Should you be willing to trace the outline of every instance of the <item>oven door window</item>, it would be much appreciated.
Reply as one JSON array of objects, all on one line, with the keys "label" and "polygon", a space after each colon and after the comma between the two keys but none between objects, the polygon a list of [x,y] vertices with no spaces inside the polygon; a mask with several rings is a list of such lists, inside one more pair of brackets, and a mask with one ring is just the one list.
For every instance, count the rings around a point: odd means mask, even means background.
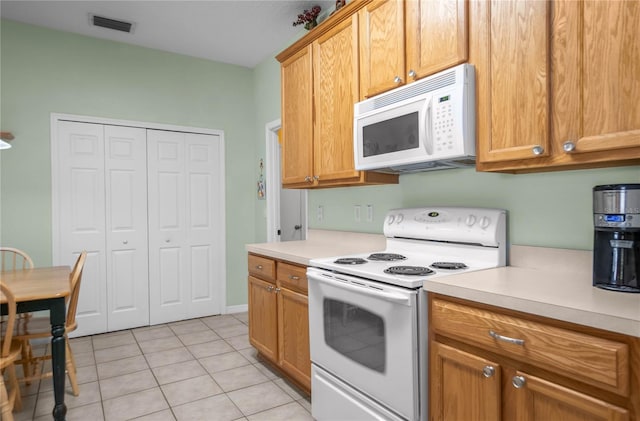
[{"label": "oven door window", "polygon": [[327,345],[342,355],[364,366],[381,373],[385,372],[386,366],[385,325],[382,317],[356,305],[338,300],[325,298],[323,303],[324,309],[323,314],[324,338]]}]

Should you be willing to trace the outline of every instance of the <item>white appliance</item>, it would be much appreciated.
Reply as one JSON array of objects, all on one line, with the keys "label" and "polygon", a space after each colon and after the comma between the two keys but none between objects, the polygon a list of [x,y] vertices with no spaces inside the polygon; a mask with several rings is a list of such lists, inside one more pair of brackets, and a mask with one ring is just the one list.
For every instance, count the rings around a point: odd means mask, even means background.
[{"label": "white appliance", "polygon": [[427,316],[426,293],[421,287],[431,279],[506,265],[506,211],[497,209],[450,207],[391,209],[384,221],[385,251],[311,260],[307,275],[309,282],[309,322],[312,369],[312,416],[318,420],[427,420],[427,360]]},{"label": "white appliance", "polygon": [[355,168],[359,170],[375,170],[381,172],[400,173],[475,166],[475,71],[472,65],[462,64],[452,68],[355,104],[354,113],[354,146]]}]

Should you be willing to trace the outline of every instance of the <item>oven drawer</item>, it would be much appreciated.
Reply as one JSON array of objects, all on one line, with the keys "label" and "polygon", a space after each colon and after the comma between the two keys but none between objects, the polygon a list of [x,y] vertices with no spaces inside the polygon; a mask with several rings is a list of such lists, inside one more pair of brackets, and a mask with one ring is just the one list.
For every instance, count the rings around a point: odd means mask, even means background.
[{"label": "oven drawer", "polygon": [[629,396],[629,363],[628,348],[626,344],[605,339],[595,336],[495,312],[435,298],[432,302],[431,311],[431,326],[437,333],[550,371],[559,373],[624,396]]},{"label": "oven drawer", "polygon": [[306,275],[306,267],[297,266],[281,262],[279,262],[277,268],[277,279],[281,286],[307,294],[308,290],[308,283]]},{"label": "oven drawer", "polygon": [[274,260],[256,255],[250,254],[248,256],[248,266],[249,274],[260,278],[264,280],[275,281],[276,269],[276,263]]}]

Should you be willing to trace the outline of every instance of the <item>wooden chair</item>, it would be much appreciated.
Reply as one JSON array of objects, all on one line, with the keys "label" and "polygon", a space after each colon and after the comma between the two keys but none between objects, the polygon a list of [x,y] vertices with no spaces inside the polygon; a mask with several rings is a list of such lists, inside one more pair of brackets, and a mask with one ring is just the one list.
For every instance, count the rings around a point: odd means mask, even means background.
[{"label": "wooden chair", "polygon": [[[17,361],[21,354],[20,343],[12,340],[13,332],[12,328],[16,321],[16,303],[14,295],[8,287],[0,281],[0,295],[6,300],[8,309],[7,320],[1,324],[6,325],[5,332],[0,343],[0,415],[2,420],[13,421],[12,410],[21,410],[22,406],[20,391],[16,375],[14,363]],[[6,386],[3,373],[8,371],[8,382],[11,389],[9,393]]]},{"label": "wooden chair", "polygon": [[[0,270],[3,271],[19,270],[30,269],[34,267],[33,261],[27,253],[19,249],[10,247],[0,247]],[[23,343],[22,352],[22,361],[28,360],[32,355],[32,350],[30,344],[27,342]],[[33,315],[30,313],[21,313],[16,316],[19,318],[29,318]],[[23,370],[28,370],[28,362],[23,365]],[[5,321],[5,316],[0,317],[0,321]]]},{"label": "wooden chair", "polygon": [[[83,268],[86,258],[86,251],[83,251],[78,258],[70,274],[70,288],[71,292],[67,304],[67,311],[65,327],[66,367],[66,371],[73,390],[73,395],[78,396],[79,392],[76,375],[76,368],[68,338],[68,334],[77,328],[76,314],[81,282]],[[51,328],[49,316],[45,317],[33,317],[29,319],[18,319],[15,330],[14,339],[22,344],[27,343],[31,340],[41,338],[51,338]],[[28,365],[28,369],[24,371],[24,378],[19,380],[28,384],[32,380],[47,378],[52,377],[52,372],[48,371],[40,374],[36,373],[39,362],[51,359],[51,354],[49,353],[43,356],[36,356],[30,355],[27,361]],[[21,359],[18,363],[24,363]]]},{"label": "wooden chair", "polygon": [[8,247],[0,247],[0,270],[2,271],[33,268],[34,266],[33,262],[29,255],[23,251],[19,249]]}]

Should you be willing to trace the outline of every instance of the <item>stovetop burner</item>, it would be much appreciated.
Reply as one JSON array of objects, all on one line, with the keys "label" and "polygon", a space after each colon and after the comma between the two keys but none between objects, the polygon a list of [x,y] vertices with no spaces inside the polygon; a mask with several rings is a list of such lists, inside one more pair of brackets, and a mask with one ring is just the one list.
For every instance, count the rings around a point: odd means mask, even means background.
[{"label": "stovetop burner", "polygon": [[435,273],[434,271],[426,267],[418,266],[393,266],[384,270],[385,273],[390,274],[401,275],[420,276],[427,275]]},{"label": "stovetop burner", "polygon": [[336,260],[335,259],[334,263],[339,264],[351,265],[355,265],[367,263],[366,259],[360,258],[340,258]]},{"label": "stovetop burner", "polygon": [[462,269],[466,269],[467,267],[464,263],[458,262],[435,262],[430,265],[430,266],[437,269],[458,270]]},{"label": "stovetop burner", "polygon": [[404,256],[399,254],[393,253],[374,253],[370,255],[369,255],[367,259],[371,260],[384,261],[389,261],[404,260],[407,258]]}]

